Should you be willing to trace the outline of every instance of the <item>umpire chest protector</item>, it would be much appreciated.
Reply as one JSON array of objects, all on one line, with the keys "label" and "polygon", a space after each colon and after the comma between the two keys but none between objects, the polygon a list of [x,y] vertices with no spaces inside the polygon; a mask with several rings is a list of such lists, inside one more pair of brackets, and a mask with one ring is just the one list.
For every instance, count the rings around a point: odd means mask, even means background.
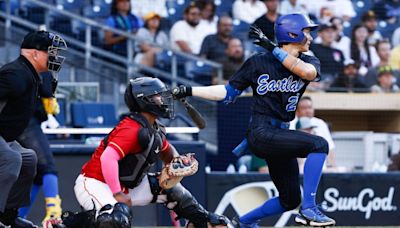
[{"label": "umpire chest protector", "polygon": [[[132,189],[140,184],[144,176],[146,176],[150,168],[158,161],[159,155],[158,153],[161,152],[163,145],[163,141],[165,138],[165,127],[156,120],[155,124],[152,127],[150,124],[141,114],[137,113],[131,113],[128,117],[134,120],[139,123],[142,127],[139,132],[139,142],[143,152],[133,154],[129,154],[119,161],[119,178],[121,183],[125,186]],[[105,146],[108,142],[108,135],[104,140]]]}]

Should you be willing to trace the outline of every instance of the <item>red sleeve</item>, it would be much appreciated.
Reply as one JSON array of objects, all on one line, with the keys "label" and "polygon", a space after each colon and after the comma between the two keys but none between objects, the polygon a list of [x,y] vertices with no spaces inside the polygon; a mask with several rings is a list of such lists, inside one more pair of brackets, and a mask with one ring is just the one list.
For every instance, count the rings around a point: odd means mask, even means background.
[{"label": "red sleeve", "polygon": [[138,135],[141,127],[138,124],[134,126],[126,126],[115,129],[115,131],[107,145],[113,148],[117,151],[118,151],[121,156],[121,158],[125,157],[127,154],[140,152],[141,148],[138,139]]},{"label": "red sleeve", "polygon": [[163,143],[162,149],[161,152],[164,153],[168,152],[169,150],[170,145],[167,139],[164,138]]}]

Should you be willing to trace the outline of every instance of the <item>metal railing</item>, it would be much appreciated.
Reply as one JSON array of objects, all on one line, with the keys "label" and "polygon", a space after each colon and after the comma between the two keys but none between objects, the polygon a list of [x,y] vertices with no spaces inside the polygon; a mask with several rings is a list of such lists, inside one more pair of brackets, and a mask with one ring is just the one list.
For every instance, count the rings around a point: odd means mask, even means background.
[{"label": "metal railing", "polygon": [[[218,63],[192,55],[179,51],[171,49],[168,45],[160,45],[150,42],[152,45],[158,47],[171,54],[171,72],[167,72],[135,63],[134,60],[134,42],[141,42],[145,40],[139,39],[133,34],[107,26],[96,21],[64,10],[59,9],[55,6],[44,3],[37,0],[20,0],[21,5],[27,3],[41,7],[45,10],[44,22],[47,28],[50,28],[50,12],[53,14],[58,14],[78,21],[85,25],[85,39],[84,43],[70,37],[64,36],[68,43],[83,49],[85,56],[85,68],[89,68],[90,60],[94,54],[101,56],[110,58],[121,63],[125,64],[127,75],[132,75],[135,68],[144,69],[152,73],[155,73],[172,81],[172,86],[176,86],[177,83],[187,83],[196,84],[196,83],[178,77],[178,62],[177,57],[179,56],[189,60],[215,68],[217,73],[217,79],[218,83],[221,83],[223,78],[222,65]],[[121,56],[94,46],[92,44],[92,28],[96,28],[102,31],[110,31],[116,34],[127,37],[127,57]],[[6,0],[6,12],[0,12],[1,17],[5,18],[6,34],[11,29],[11,22],[16,22],[33,29],[37,29],[38,25],[24,20],[11,14],[11,7],[10,0]]]}]

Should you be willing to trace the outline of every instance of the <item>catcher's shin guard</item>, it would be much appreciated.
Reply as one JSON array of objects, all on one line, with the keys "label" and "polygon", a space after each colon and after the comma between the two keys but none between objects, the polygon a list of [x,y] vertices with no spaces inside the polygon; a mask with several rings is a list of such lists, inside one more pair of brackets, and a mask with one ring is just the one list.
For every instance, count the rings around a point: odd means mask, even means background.
[{"label": "catcher's shin guard", "polygon": [[209,222],[212,225],[226,225],[230,222],[226,217],[217,215],[213,213],[210,213],[201,206],[188,190],[184,188],[181,184],[178,184],[171,189],[165,190],[169,204],[168,202],[167,207],[173,210],[178,216],[186,219],[197,228],[207,228]]}]

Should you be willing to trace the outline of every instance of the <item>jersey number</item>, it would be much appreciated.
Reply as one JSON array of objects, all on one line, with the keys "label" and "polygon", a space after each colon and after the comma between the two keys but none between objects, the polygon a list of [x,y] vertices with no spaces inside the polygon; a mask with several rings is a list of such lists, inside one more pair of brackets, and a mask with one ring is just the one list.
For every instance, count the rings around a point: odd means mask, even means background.
[{"label": "jersey number", "polygon": [[296,96],[292,96],[288,98],[288,103],[286,107],[286,111],[289,112],[295,111],[296,109],[296,108],[298,101],[299,97],[297,94]]}]

